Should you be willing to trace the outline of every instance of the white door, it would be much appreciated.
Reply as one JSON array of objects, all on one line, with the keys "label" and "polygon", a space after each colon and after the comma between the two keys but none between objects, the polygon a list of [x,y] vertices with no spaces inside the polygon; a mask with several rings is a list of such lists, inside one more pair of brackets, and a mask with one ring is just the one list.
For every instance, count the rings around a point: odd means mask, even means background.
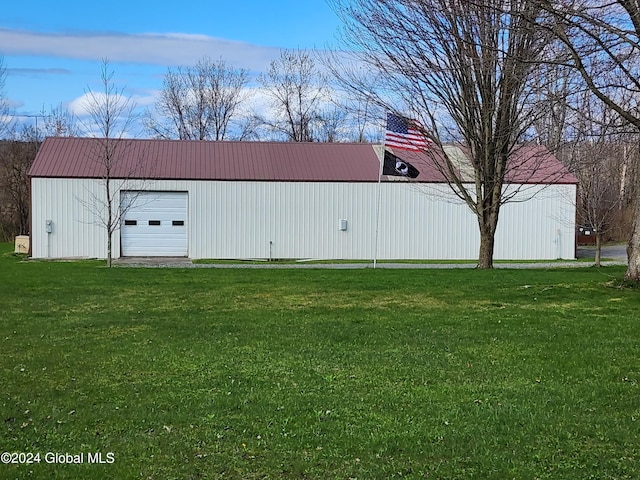
[{"label": "white door", "polygon": [[121,221],[121,256],[164,256],[188,256],[187,221],[187,192],[128,192],[121,193],[121,210],[124,214]]}]

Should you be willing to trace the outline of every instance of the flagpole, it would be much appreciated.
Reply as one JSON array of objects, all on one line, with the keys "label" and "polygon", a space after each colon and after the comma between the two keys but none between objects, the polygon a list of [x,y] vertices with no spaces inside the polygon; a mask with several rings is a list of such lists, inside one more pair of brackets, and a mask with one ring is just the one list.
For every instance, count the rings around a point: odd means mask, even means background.
[{"label": "flagpole", "polygon": [[380,162],[378,181],[377,203],[376,214],[375,239],[374,242],[374,252],[373,267],[375,270],[377,266],[378,244],[379,230],[380,216],[381,194],[381,178],[383,170],[384,160],[385,144],[383,139],[382,147],[382,151],[380,153],[381,157],[379,158]]},{"label": "flagpole", "polygon": [[[373,266],[374,270],[377,266],[380,221],[381,197],[381,177],[385,173],[386,151],[386,144],[389,143],[395,148],[407,150],[420,151],[420,145],[425,142],[424,135],[417,131],[414,125],[415,121],[387,112],[387,119],[385,133],[381,146],[380,157],[379,156],[380,165],[378,179],[378,188],[376,214]],[[394,175],[412,178],[417,178],[420,173],[414,166],[407,162],[401,160],[390,152],[390,160],[395,161],[395,167],[394,171],[387,171],[387,175]]]}]

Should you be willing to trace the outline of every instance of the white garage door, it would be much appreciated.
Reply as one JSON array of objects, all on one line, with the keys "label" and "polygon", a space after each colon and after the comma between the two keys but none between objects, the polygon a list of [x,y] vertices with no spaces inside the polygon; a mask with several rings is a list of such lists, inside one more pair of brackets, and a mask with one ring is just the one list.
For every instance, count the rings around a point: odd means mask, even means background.
[{"label": "white garage door", "polygon": [[124,214],[121,224],[121,246],[122,256],[188,256],[187,225],[187,192],[122,192],[121,199],[121,208]]}]

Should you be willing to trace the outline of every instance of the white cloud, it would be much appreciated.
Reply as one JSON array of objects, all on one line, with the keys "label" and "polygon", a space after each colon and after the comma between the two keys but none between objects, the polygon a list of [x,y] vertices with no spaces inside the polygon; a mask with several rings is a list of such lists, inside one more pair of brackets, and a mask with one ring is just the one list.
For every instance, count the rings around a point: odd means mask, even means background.
[{"label": "white cloud", "polygon": [[160,92],[156,90],[151,90],[147,95],[134,94],[131,98],[132,100],[138,108],[149,107],[155,104]]},{"label": "white cloud", "polygon": [[11,110],[15,110],[22,107],[24,104],[24,102],[18,100],[14,100],[10,98],[6,98],[6,103],[7,107]]},{"label": "white cloud", "polygon": [[93,96],[87,93],[86,93],[81,96],[76,98],[69,102],[67,106],[67,110],[72,114],[78,117],[83,117],[88,115],[87,109],[89,105],[96,100],[101,101],[105,95],[97,93]]},{"label": "white cloud", "polygon": [[[69,112],[81,118],[89,115],[88,109],[90,105],[104,103],[106,98],[104,93],[100,92],[95,92],[91,93],[87,92],[82,95],[71,100],[66,107]],[[143,108],[153,105],[155,103],[157,96],[157,92],[153,91],[148,95],[136,95],[128,96],[124,92],[122,100],[124,101],[128,100],[131,107],[136,109]]]},{"label": "white cloud", "polygon": [[152,33],[145,34],[95,33],[65,34],[43,33],[6,29],[0,29],[0,44],[4,55],[23,55],[46,56],[87,60],[99,60],[106,58],[113,62],[130,62],[169,66],[193,64],[205,56],[213,58],[223,57],[229,64],[239,68],[247,68],[254,71],[262,71],[268,66],[269,62],[279,54],[280,49],[207,36],[175,33],[160,34]]}]

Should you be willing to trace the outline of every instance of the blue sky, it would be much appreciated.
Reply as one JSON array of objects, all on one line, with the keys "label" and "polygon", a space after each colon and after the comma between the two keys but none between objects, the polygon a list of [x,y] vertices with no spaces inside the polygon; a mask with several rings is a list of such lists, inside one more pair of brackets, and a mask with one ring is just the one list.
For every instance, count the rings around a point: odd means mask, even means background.
[{"label": "blue sky", "polygon": [[182,3],[159,0],[108,0],[103,2],[34,0],[23,2],[11,0],[3,3],[0,25],[0,50],[7,72],[5,92],[16,114],[34,114],[62,103],[72,109],[88,88],[99,90],[101,59],[108,58],[117,84],[141,106],[151,105],[168,67],[193,64],[200,58],[223,59],[230,65],[257,73],[265,69],[283,48],[322,48],[334,44],[340,22],[325,0],[279,0],[272,2],[261,0],[227,1],[213,0],[194,0]]}]

